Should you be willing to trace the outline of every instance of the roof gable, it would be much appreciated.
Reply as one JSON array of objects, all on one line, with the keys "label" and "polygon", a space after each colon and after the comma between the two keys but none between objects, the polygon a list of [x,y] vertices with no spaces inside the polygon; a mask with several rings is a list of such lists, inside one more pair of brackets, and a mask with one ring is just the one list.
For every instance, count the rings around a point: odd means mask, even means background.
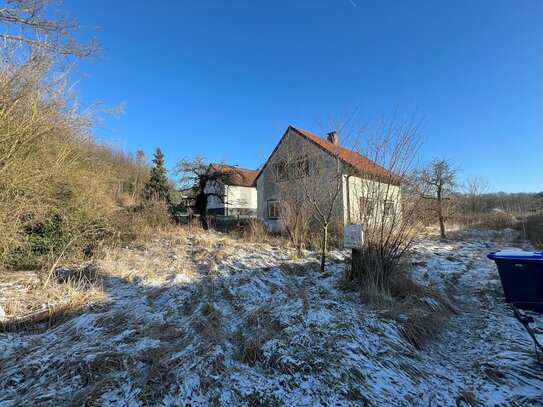
[{"label": "roof gable", "polygon": [[209,168],[214,171],[225,174],[229,174],[229,180],[225,183],[233,186],[252,187],[259,173],[259,170],[254,170],[242,168],[236,166],[232,166],[224,164],[214,163],[210,163]]},{"label": "roof gable", "polygon": [[334,157],[339,157],[340,160],[351,167],[355,170],[368,175],[376,176],[388,181],[389,183],[400,184],[401,177],[388,170],[362,155],[354,151],[340,145],[336,145],[326,139],[304,130],[297,128],[293,126],[289,126],[276,146],[256,178],[255,182],[266,167],[271,158],[275,153],[283,140],[290,130],[305,139],[314,144],[322,150]]}]

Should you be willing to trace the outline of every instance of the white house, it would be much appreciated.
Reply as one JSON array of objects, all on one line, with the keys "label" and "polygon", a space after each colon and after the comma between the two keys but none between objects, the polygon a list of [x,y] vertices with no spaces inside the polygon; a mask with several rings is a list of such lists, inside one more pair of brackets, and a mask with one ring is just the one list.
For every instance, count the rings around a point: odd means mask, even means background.
[{"label": "white house", "polygon": [[282,229],[281,210],[290,210],[289,206],[280,205],[286,190],[291,195],[305,194],[309,199],[318,200],[321,194],[323,203],[326,199],[334,199],[333,217],[344,224],[362,223],[366,225],[387,219],[394,220],[401,219],[402,214],[401,201],[400,177],[358,153],[340,145],[337,132],[329,133],[327,139],[303,130],[289,126],[256,178],[258,203],[257,208],[257,218],[265,223],[270,230],[277,231]]},{"label": "white house", "polygon": [[254,182],[259,172],[258,170],[253,170],[222,164],[213,163],[209,165],[209,171],[216,172],[226,175],[221,180],[214,181],[206,186],[205,192],[211,192],[215,195],[208,196],[207,213],[218,215],[238,215],[250,217],[255,217],[257,210],[257,191]]}]

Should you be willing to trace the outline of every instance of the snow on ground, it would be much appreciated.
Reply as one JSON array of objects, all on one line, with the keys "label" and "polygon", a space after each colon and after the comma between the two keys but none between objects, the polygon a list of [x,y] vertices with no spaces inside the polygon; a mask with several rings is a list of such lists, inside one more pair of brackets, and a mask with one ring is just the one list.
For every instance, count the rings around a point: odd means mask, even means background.
[{"label": "snow on ground", "polygon": [[[362,305],[359,293],[342,289],[340,282],[345,269],[344,252],[333,252],[325,273],[319,273],[316,257],[298,260],[284,248],[265,243],[251,244],[210,235],[215,240],[206,250],[203,245],[204,236],[176,240],[158,239],[141,248],[129,248],[101,263],[109,303],[85,310],[74,318],[42,332],[0,335],[0,406],[102,405],[123,406],[153,405],[230,406],[244,405],[343,406],[359,405],[392,406],[454,406],[469,402],[481,405],[520,406],[543,405],[543,372],[537,367],[532,341],[502,301],[501,287],[494,264],[485,257],[487,251],[512,247],[517,236],[514,231],[456,233],[446,243],[430,239],[418,243],[413,252],[414,276],[419,282],[442,291],[452,298],[459,311],[449,321],[439,339],[420,350],[413,347],[401,336],[396,322]],[[167,263],[157,260],[166,256]]]}]

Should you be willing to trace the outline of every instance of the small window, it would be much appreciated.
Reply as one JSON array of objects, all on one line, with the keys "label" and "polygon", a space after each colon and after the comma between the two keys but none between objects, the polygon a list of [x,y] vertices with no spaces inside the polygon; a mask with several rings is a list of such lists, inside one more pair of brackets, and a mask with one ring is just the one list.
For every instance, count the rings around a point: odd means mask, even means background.
[{"label": "small window", "polygon": [[272,201],[268,201],[267,203],[268,215],[268,219],[278,219],[279,217],[279,202],[274,200]]},{"label": "small window", "polygon": [[309,160],[307,159],[301,159],[303,160],[296,161],[294,164],[295,170],[295,174],[296,178],[301,178],[310,176],[309,175]]},{"label": "small window", "polygon": [[388,201],[384,203],[384,215],[387,216],[392,216],[396,213],[395,212],[394,202]]},{"label": "small window", "polygon": [[364,217],[370,217],[373,215],[374,207],[374,203],[372,199],[371,198],[361,197],[360,200],[360,214]]},{"label": "small window", "polygon": [[286,163],[282,162],[281,163],[277,163],[275,166],[276,172],[276,180],[279,181],[283,181],[288,180],[288,167]]}]

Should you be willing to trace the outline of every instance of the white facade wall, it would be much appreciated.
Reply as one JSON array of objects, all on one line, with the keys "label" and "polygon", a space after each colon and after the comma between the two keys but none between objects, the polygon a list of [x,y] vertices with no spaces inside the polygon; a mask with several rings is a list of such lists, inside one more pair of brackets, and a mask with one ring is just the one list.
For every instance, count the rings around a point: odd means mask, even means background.
[{"label": "white facade wall", "polygon": [[[213,182],[208,182],[204,190],[205,193],[212,193],[220,195],[225,197],[225,184],[221,181],[215,181]],[[224,204],[219,197],[215,196],[209,196],[208,201],[207,207],[207,211],[212,210],[220,209],[224,208]]]},{"label": "white facade wall", "polygon": [[257,191],[255,187],[234,186],[226,185],[221,181],[216,181],[212,185],[206,186],[205,192],[217,193],[223,197],[224,202],[218,196],[210,196],[208,199],[207,211],[215,211],[224,209],[224,213],[227,214],[232,210],[239,212],[247,211],[249,212],[256,213],[257,207]]},{"label": "white facade wall", "polygon": [[[344,224],[354,224],[372,222],[378,221],[389,216],[391,220],[400,221],[402,216],[401,189],[399,186],[361,178],[360,177],[344,175],[343,191],[344,213]],[[361,213],[365,208],[361,203],[361,198],[372,201],[373,209],[371,215]],[[393,203],[393,214],[385,216],[384,211],[386,202]]]},{"label": "white facade wall", "polygon": [[253,187],[236,186],[226,185],[226,200],[225,207],[229,209],[242,209],[251,210],[256,212],[257,208],[257,189]]}]

